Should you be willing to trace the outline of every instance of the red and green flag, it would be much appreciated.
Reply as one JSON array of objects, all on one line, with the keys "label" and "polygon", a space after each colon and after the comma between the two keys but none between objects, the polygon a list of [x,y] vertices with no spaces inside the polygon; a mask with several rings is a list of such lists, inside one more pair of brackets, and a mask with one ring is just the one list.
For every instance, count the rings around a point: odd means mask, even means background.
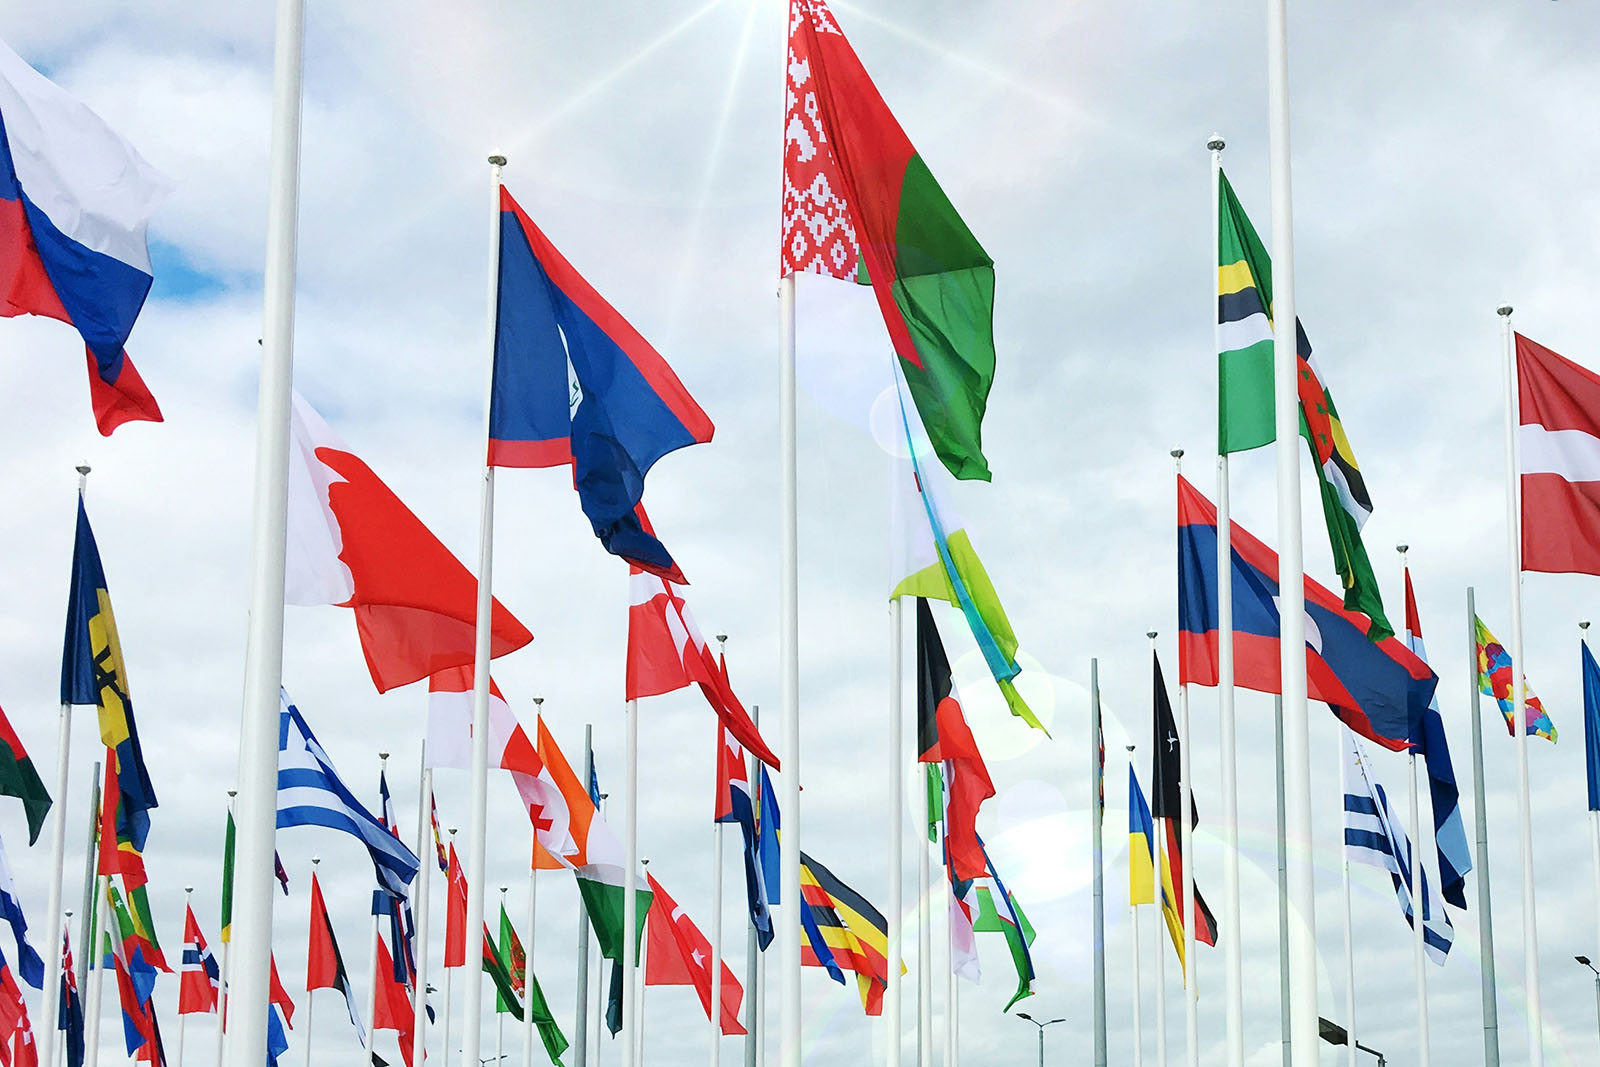
[{"label": "red and green flag", "polygon": [[902,372],[936,453],[956,478],[990,480],[991,474],[981,449],[981,426],[995,370],[993,331],[994,268],[991,260],[958,214],[879,93],[823,0],[791,0],[787,73],[781,274],[807,271],[872,285]]},{"label": "red and green flag", "polygon": [[0,794],[21,799],[28,824],[30,846],[36,842],[52,801],[31,759],[2,710],[0,710]]}]

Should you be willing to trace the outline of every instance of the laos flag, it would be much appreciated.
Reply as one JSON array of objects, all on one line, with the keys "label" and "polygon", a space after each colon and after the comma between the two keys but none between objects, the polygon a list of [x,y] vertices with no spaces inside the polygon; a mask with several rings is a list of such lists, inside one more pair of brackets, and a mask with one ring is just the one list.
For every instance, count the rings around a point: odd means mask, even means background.
[{"label": "laos flag", "polygon": [[488,464],[505,467],[571,466],[581,506],[606,550],[648,571],[682,582],[671,557],[640,516],[644,478],[655,461],[673,450],[712,439],[713,425],[657,351],[571,266],[506,190],[502,188],[494,365],[489,417]]},{"label": "laos flag", "polygon": [[160,410],[123,348],[153,281],[146,239],[147,220],[170,189],[169,182],[91,110],[35,70],[0,41],[0,316],[39,315],[73,324],[85,342],[92,408],[103,436],[128,420],[162,421]]},{"label": "laos flag", "polygon": [[[1439,680],[1427,665],[1394,636],[1377,643],[1367,640],[1368,618],[1343,608],[1342,599],[1309,578],[1304,579],[1307,684],[1309,698],[1327,703],[1337,717],[1358,734],[1391,750],[1407,749],[1422,727],[1412,722],[1411,708],[1429,705]],[[1178,481],[1180,682],[1209,686],[1218,685],[1218,517],[1214,505],[1181,476]],[[1266,693],[1281,693],[1278,556],[1235,522],[1231,528],[1232,588],[1236,686]]]}]

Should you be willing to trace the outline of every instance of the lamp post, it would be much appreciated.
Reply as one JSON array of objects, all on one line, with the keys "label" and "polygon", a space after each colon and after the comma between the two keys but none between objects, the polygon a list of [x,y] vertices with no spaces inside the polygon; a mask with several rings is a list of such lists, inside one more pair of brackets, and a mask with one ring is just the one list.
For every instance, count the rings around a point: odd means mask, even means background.
[{"label": "lamp post", "polygon": [[[1324,1018],[1319,1018],[1319,1035],[1322,1040],[1333,1045],[1344,1045],[1350,1043],[1348,1034],[1345,1028]],[[1387,1061],[1383,1053],[1377,1050],[1364,1045],[1357,1041],[1353,1043],[1357,1050],[1366,1052],[1376,1057],[1377,1067],[1386,1067]]]},{"label": "lamp post", "polygon": [[1039,1054],[1038,1061],[1039,1067],[1044,1067],[1044,1031],[1048,1026],[1067,1021],[1062,1018],[1058,1018],[1043,1022],[1035,1019],[1027,1013],[1017,1013],[1017,1017],[1033,1024],[1038,1028],[1038,1046]]},{"label": "lamp post", "polygon": [[1595,982],[1597,1006],[1597,1022],[1600,1022],[1600,972],[1587,956],[1579,955],[1574,957],[1576,961],[1591,970],[1596,975]]}]

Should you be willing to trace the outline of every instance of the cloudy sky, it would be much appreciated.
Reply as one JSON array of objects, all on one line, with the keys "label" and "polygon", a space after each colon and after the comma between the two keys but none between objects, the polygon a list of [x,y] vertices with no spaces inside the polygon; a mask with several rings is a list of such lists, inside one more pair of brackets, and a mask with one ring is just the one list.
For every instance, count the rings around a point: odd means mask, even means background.
[{"label": "cloudy sky", "polygon": [[[834,11],[924,158],[997,264],[999,362],[985,438],[994,484],[963,486],[958,501],[1022,639],[1028,692],[1053,728],[1048,742],[1009,719],[953,617],[945,634],[998,790],[979,827],[1038,930],[1036,1014],[1070,1020],[1050,1033],[1052,1057],[1083,1063],[1091,1050],[1088,665],[1097,656],[1108,719],[1107,962],[1112,1063],[1131,1062],[1131,932],[1126,916],[1122,744],[1148,780],[1149,628],[1175,677],[1172,447],[1208,493],[1215,478],[1208,134],[1224,134],[1228,173],[1264,235],[1268,230],[1262,3],[838,0]],[[651,515],[693,581],[690,600],[704,631],[726,630],[735,685],[774,721],[777,659],[777,257],[783,6],[778,0],[315,2],[308,10],[296,384],[362,456],[463,557],[477,543],[489,151],[508,154],[507,184],[559,247],[662,352],[718,425],[714,442],[665,458],[650,476]],[[225,794],[234,783],[244,631],[272,60],[269,6],[175,0],[0,2],[0,36],[123,131],[178,186],[151,226],[156,287],[129,345],[168,420],[95,434],[75,334],[43,319],[0,322],[0,474],[10,502],[0,513],[0,702],[43,768],[54,764],[57,660],[70,555],[75,462],[90,461],[89,505],[114,596],[148,760],[161,800],[147,854],[161,939],[177,950],[185,884],[214,941]],[[1291,10],[1298,303],[1377,505],[1365,537],[1396,618],[1401,604],[1396,542],[1407,542],[1460,781],[1470,783],[1465,589],[1501,636],[1508,634],[1497,303],[1515,303],[1519,329],[1582,363],[1600,367],[1600,200],[1593,102],[1600,94],[1600,19],[1582,3],[1474,0],[1443,4],[1324,0]],[[799,284],[803,808],[805,848],[882,906],[890,805],[910,820],[915,798],[888,796],[887,458],[871,414],[887,356],[883,329],[866,292],[809,277]],[[496,593],[538,636],[495,671],[525,721],[535,693],[570,754],[592,722],[602,786],[620,793],[626,569],[599,549],[559,473],[513,470],[500,479]],[[1550,1063],[1596,1062],[1591,978],[1570,957],[1600,949],[1583,782],[1576,622],[1597,608],[1595,578],[1534,575],[1526,584],[1528,676],[1562,732],[1559,746],[1531,742],[1541,958]],[[371,794],[384,748],[404,825],[413,825],[424,691],[373,692],[347,612],[296,607],[285,632],[285,683],[355,789]],[[653,871],[703,927],[709,914],[713,717],[687,691],[643,704],[640,839]],[[1248,1062],[1279,1063],[1270,697],[1239,696]],[[1417,1061],[1411,951],[1386,874],[1352,872],[1359,1032],[1397,1064]],[[1503,1062],[1526,1060],[1513,746],[1493,720],[1485,736]],[[347,958],[363,974],[367,860],[348,840],[288,831],[279,844],[295,886],[276,914],[277,953],[291,991],[302,985],[308,861],[317,853]],[[1338,732],[1325,709],[1312,708],[1321,1014],[1344,1016]],[[1476,888],[1447,963],[1428,974],[1438,1062],[1476,1062],[1481,1048]],[[803,979],[809,1063],[881,1062],[886,1035],[848,990],[809,970]],[[1013,985],[1003,944],[985,939],[983,984],[961,991],[963,1053],[970,1063],[1016,1062],[1033,1048],[1033,1029],[1000,1013]],[[1192,698],[1199,883],[1222,911],[1215,693]],[[558,1017],[571,1020],[576,896],[569,878],[541,880],[536,965]],[[651,1064],[700,1063],[707,1029],[688,989],[650,990]],[[489,876],[526,909],[526,828],[503,781],[490,794],[497,841]],[[45,927],[46,846],[27,849],[18,805],[4,804],[0,823],[35,929]],[[1272,459],[1258,452],[1234,463],[1235,516],[1273,542]],[[81,870],[94,717],[75,716],[67,869]],[[1220,952],[1200,950],[1202,1062],[1224,1063]],[[355,1050],[335,997],[323,993],[313,1040],[321,1062]],[[465,819],[465,776],[441,773],[436,794],[446,824]],[[1306,512],[1308,570],[1333,579],[1318,515]],[[743,974],[737,864],[730,848],[727,924]],[[1154,917],[1143,924],[1146,1029],[1153,1029]],[[1403,809],[1405,761],[1380,755],[1377,770]],[[209,1019],[190,1034],[190,1063],[211,1060]],[[123,1062],[109,1011],[102,1062]],[[1169,1000],[1174,1055],[1182,1044],[1176,982]]]}]

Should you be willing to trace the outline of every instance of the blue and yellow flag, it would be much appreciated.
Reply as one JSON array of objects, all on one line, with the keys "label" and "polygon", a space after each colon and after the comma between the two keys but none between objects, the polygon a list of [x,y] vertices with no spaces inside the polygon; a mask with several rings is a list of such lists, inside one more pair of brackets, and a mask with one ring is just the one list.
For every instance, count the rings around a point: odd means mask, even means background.
[{"label": "blue and yellow flag", "polygon": [[80,495],[61,673],[61,703],[96,706],[103,745],[115,752],[121,808],[117,814],[118,839],[127,838],[136,850],[142,851],[148,830],[148,810],[158,805],[145,765],[134,718],[127,676],[103,567],[82,499]]},{"label": "blue and yellow flag", "polygon": [[1133,767],[1130,763],[1128,808],[1129,830],[1129,892],[1131,905],[1151,904],[1155,903],[1154,886],[1154,831],[1151,813]]}]

